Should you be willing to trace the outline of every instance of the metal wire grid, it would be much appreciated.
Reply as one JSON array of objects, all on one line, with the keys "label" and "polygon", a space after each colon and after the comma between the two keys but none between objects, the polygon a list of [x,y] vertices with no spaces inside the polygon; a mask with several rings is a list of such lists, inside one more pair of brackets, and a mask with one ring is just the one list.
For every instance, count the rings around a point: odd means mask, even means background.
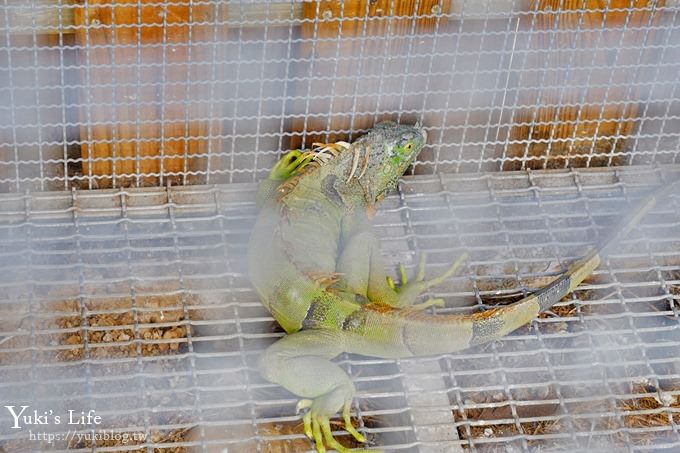
[{"label": "metal wire grid", "polygon": [[[192,2],[193,7],[206,9],[207,18],[171,22],[168,12],[185,4],[168,2],[143,4],[160,9],[159,41],[143,42],[141,36],[147,25],[117,23],[115,13],[111,25],[94,18],[75,26],[72,19],[78,7],[91,14],[114,4],[73,4],[29,1],[1,5],[0,91],[7,102],[0,107],[0,187],[5,191],[82,188],[251,181],[263,176],[279,153],[292,145],[309,146],[314,139],[355,137],[380,119],[423,120],[433,141],[413,168],[416,174],[489,170],[678,162],[680,111],[677,74],[680,70],[678,5],[674,2],[640,8],[581,9],[573,28],[562,28],[566,15],[523,2],[455,2],[448,14],[439,4],[428,14],[401,18],[434,21],[432,28],[420,30],[417,20],[404,31],[393,25],[395,3],[368,25],[355,18],[319,9],[316,20],[301,18],[302,4],[272,2],[230,5],[226,14],[216,2]],[[327,38],[322,29],[334,23],[344,32]],[[385,22],[385,34],[373,36],[370,27]],[[109,30],[108,41],[97,41],[95,35]],[[185,41],[172,39],[184,25]],[[544,20],[555,20],[553,28],[542,25]],[[589,22],[598,13],[600,22]]]},{"label": "metal wire grid", "polygon": [[[280,335],[247,282],[244,260],[247,237],[255,215],[253,184],[5,195],[0,198],[0,295],[0,397],[6,402],[59,412],[95,409],[105,422],[99,428],[146,435],[147,443],[99,442],[55,441],[53,445],[28,440],[26,430],[8,430],[8,413],[0,412],[0,442],[5,451],[52,450],[118,451],[190,448],[201,451],[263,451],[286,447],[295,452],[312,448],[302,436],[293,396],[259,378],[253,362],[259,353]],[[680,388],[678,303],[680,279],[680,198],[675,194],[655,211],[562,307],[562,316],[547,316],[498,343],[438,357],[398,361],[346,356],[338,360],[353,377],[359,392],[357,411],[360,426],[372,441],[390,451],[451,451],[458,446],[484,451],[490,448],[574,448],[676,449],[679,445]],[[568,171],[503,172],[499,174],[408,177],[375,218],[389,265],[402,261],[412,268],[418,252],[428,251],[428,273],[436,273],[464,250],[472,255],[464,272],[426,296],[445,297],[450,308],[441,311],[469,310],[469,304],[492,304],[498,295],[508,297],[540,283],[556,266],[582,254],[648,189],[680,177],[678,166]],[[630,421],[655,416],[647,425]],[[651,407],[634,406],[639,401],[653,402]],[[47,425],[45,431],[66,429]]]}]

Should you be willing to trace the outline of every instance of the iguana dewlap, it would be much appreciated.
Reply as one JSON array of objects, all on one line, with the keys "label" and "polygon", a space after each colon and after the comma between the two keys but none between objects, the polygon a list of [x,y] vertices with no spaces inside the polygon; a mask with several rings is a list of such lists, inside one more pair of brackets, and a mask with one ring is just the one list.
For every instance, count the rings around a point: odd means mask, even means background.
[{"label": "iguana dewlap", "polygon": [[[328,419],[342,409],[346,430],[361,442],[365,440],[350,423],[350,407],[355,391],[353,383],[343,370],[330,360],[343,352],[390,358],[447,353],[500,338],[530,321],[570,292],[597,267],[601,259],[595,250],[571,266],[565,273],[542,290],[513,304],[467,315],[429,315],[420,310],[439,301],[414,304],[417,296],[427,288],[444,280],[455,272],[460,260],[435,279],[425,281],[422,263],[414,281],[396,287],[387,279],[377,237],[372,231],[367,214],[392,189],[425,144],[426,134],[422,127],[383,122],[350,145],[342,142],[321,146],[317,152],[292,151],[284,156],[261,185],[258,197],[261,210],[251,235],[248,257],[250,278],[262,302],[289,335],[269,347],[260,359],[259,366],[264,377],[303,398],[299,406],[310,409],[303,418],[307,435],[315,441],[317,450],[324,453],[326,445],[341,452],[348,451],[333,438]],[[630,222],[634,223],[652,206],[645,206]]]}]

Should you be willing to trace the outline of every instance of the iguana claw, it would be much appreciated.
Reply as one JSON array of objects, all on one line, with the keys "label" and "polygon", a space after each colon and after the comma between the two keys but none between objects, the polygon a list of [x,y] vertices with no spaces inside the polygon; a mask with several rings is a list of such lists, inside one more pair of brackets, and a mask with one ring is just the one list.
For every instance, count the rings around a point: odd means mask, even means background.
[{"label": "iguana claw", "polygon": [[[303,399],[298,402],[296,409],[297,412],[304,409],[310,409],[303,416],[303,422],[305,435],[314,441],[318,453],[325,453],[327,446],[341,453],[357,452],[370,453],[378,453],[382,450],[352,449],[343,446],[334,438],[331,430],[329,417],[322,414],[323,402],[318,402],[308,399]],[[351,422],[350,410],[351,406],[351,402],[344,403],[342,412],[345,430],[353,436],[357,441],[362,443],[366,442],[366,438],[354,428]]]},{"label": "iguana claw", "polygon": [[463,253],[445,272],[438,276],[425,281],[425,272],[426,254],[424,251],[420,257],[416,275],[412,281],[409,280],[405,266],[403,264],[399,264],[400,285],[396,285],[393,279],[389,276],[386,277],[388,286],[394,290],[399,296],[400,302],[399,306],[410,306],[415,309],[423,309],[432,306],[444,306],[444,299],[429,299],[428,301],[418,304],[413,304],[418,295],[427,289],[441,283],[451,276],[455,274],[464,260],[468,257],[467,253]]},{"label": "iguana claw", "polygon": [[292,150],[285,154],[274,166],[270,172],[269,178],[276,180],[287,180],[294,172],[303,168],[310,162],[311,162],[314,156],[312,153],[304,152],[297,150]]}]

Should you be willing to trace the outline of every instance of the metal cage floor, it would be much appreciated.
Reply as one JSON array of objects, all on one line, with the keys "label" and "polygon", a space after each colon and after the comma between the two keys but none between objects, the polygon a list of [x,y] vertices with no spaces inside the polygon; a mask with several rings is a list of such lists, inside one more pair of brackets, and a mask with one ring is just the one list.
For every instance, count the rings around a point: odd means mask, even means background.
[{"label": "metal cage floor", "polygon": [[[306,451],[313,447],[303,436],[300,416],[295,415],[296,398],[259,377],[254,362],[261,351],[282,334],[247,282],[245,259],[248,234],[256,213],[253,183],[208,186],[5,194],[0,197],[0,399],[41,412],[96,411],[111,439],[87,439],[92,427],[50,424],[13,429],[10,414],[0,410],[0,451],[222,451],[235,452]],[[352,376],[359,392],[354,417],[371,443],[392,451],[514,451],[575,449],[680,450],[680,311],[680,196],[676,193],[649,215],[587,282],[552,311],[499,342],[448,355],[399,361],[344,355],[337,360]],[[651,188],[680,177],[679,165],[664,166],[423,176],[407,177],[375,217],[390,268],[403,261],[412,270],[419,252],[428,251],[428,273],[435,273],[464,251],[471,254],[463,272],[426,295],[446,298],[445,312],[469,310],[472,305],[493,305],[541,285],[557,266],[580,255]],[[52,433],[51,442],[29,439],[29,433]],[[349,442],[349,436],[338,430],[340,442]]]}]

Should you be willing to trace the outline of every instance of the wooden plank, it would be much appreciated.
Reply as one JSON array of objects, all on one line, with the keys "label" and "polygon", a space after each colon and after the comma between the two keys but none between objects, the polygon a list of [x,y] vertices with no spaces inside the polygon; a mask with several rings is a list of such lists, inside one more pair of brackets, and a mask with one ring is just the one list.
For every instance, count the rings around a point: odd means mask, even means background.
[{"label": "wooden plank", "polygon": [[11,34],[31,34],[35,32],[41,34],[57,34],[62,33],[71,34],[75,33],[75,27],[74,10],[75,0],[32,0],[28,2],[24,0],[8,0],[5,7],[6,14],[0,14],[0,28],[8,29]]},{"label": "wooden plank", "polygon": [[[535,17],[537,49],[545,51],[533,56],[533,66],[548,68],[528,75],[522,85],[518,104],[532,106],[518,110],[511,122],[517,124],[510,132],[510,140],[525,142],[509,144],[507,156],[520,157],[523,161],[504,161],[501,170],[621,165],[625,163],[622,158],[612,154],[625,150],[627,136],[633,132],[638,111],[637,103],[629,101],[638,97],[637,89],[629,89],[629,81],[613,75],[610,70],[612,53],[597,48],[610,48],[643,46],[645,31],[638,28],[655,24],[661,15],[646,8],[654,6],[661,7],[664,3],[648,0],[534,0],[531,8],[539,13]],[[638,63],[639,57],[629,50],[619,50],[619,64]],[[573,82],[563,78],[568,74],[593,86],[582,88],[563,88],[563,84]],[[592,68],[590,78],[584,78],[582,68]],[[575,33],[553,33],[560,30],[573,30]],[[593,51],[588,51],[587,42],[592,42]],[[651,31],[646,42],[651,42],[654,36]],[[554,68],[570,68],[564,72]],[[638,64],[644,64],[644,55]],[[629,70],[629,77],[635,70]],[[574,48],[576,40],[580,43]]]},{"label": "wooden plank", "polygon": [[[76,31],[73,6],[77,4],[76,0],[33,0],[29,2],[22,0],[8,0],[8,15],[12,33],[32,33],[36,28],[40,34],[66,33],[72,33]],[[290,21],[299,22],[304,18],[303,11],[304,2],[273,1],[268,4],[262,3],[240,3],[230,5],[228,13],[223,19],[228,22],[231,29],[241,24],[245,26],[256,26],[267,21],[272,25],[278,24],[287,26]],[[508,18],[513,14],[513,3],[506,0],[461,0],[453,2],[450,11],[453,17],[478,18],[485,18],[491,13],[497,18]],[[5,17],[0,17],[0,24],[4,25]]]},{"label": "wooden plank", "polygon": [[77,43],[84,47],[79,53],[82,67],[81,150],[83,161],[83,175],[91,179],[90,187],[166,184],[187,182],[178,174],[193,170],[204,170],[206,157],[192,158],[194,154],[206,152],[209,146],[216,150],[220,145],[218,138],[208,142],[208,130],[212,128],[213,135],[220,135],[219,123],[207,119],[210,100],[198,92],[203,85],[195,82],[208,80],[211,76],[194,63],[211,61],[213,27],[210,23],[219,10],[206,4],[195,6],[188,0],[164,6],[150,0],[120,0],[114,4],[106,0],[89,0],[88,5],[75,8],[75,20],[79,27],[76,34]]}]

